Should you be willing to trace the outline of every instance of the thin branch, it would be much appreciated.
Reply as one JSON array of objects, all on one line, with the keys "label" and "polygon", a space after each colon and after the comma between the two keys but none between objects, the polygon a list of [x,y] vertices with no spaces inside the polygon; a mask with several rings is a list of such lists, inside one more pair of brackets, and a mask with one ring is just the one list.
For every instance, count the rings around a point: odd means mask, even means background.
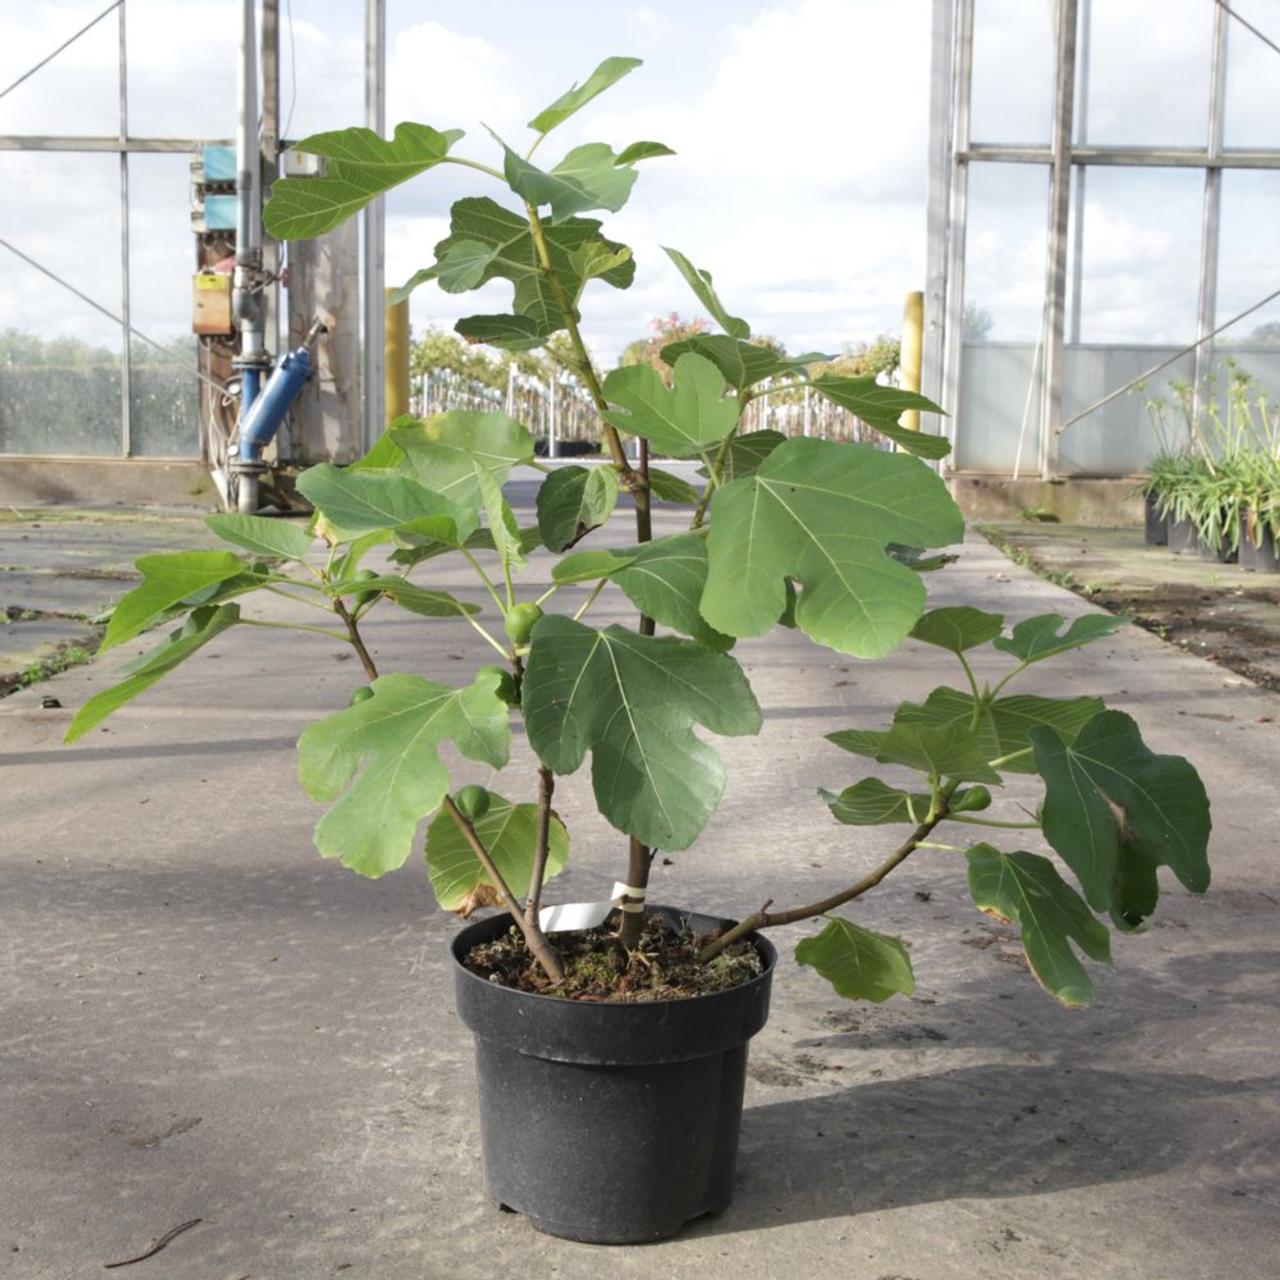
[{"label": "thin branch", "polygon": [[871,872],[851,886],[817,902],[778,912],[757,911],[711,942],[698,956],[705,963],[745,935],[755,930],[793,923],[827,913],[861,896],[876,886],[922,844],[933,830],[947,815],[947,803],[959,784],[955,781],[942,788],[927,817],[889,857]]},{"label": "thin branch", "polygon": [[511,653],[479,622],[470,613],[462,615],[466,620],[504,660],[510,661]]},{"label": "thin branch", "polygon": [[472,823],[459,810],[451,796],[445,795],[443,806],[459,829],[467,843],[483,867],[490,882],[494,886],[516,925],[521,931],[531,952],[551,979],[558,983],[564,980],[564,972],[558,957],[548,942],[536,919],[527,919],[511,890],[477,833]]}]

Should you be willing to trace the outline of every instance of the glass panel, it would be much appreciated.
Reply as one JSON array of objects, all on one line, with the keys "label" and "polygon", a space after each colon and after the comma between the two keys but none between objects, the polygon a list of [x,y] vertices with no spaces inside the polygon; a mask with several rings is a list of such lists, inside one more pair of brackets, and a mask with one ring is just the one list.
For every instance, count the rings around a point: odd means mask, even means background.
[{"label": "glass panel", "polygon": [[236,129],[236,76],[241,7],[232,0],[203,0],[198,4],[176,4],[169,0],[127,0],[129,127],[135,137],[190,137],[204,139],[232,139]]},{"label": "glass panel", "polygon": [[1045,166],[976,164],[970,173],[963,344],[956,458],[960,469],[1002,473],[1035,471],[1038,463],[1039,385],[1029,393],[1042,319],[1045,263],[1048,172]]},{"label": "glass panel", "polygon": [[971,134],[974,141],[989,142],[1047,144],[1050,137],[1055,56],[1052,5],[1036,0],[975,0]]},{"label": "glass panel", "polygon": [[1083,341],[1130,344],[1190,343],[1195,338],[1204,181],[1202,171],[1094,166],[1088,172],[1084,220],[1081,336]]},{"label": "glass panel", "polygon": [[[1225,171],[1223,175],[1216,323],[1222,324],[1280,287],[1280,171]],[[1265,346],[1280,350],[1280,300],[1274,300],[1222,334],[1218,345]]]},{"label": "glass panel", "polygon": [[141,456],[190,456],[199,453],[197,356],[192,324],[191,278],[195,268],[195,246],[190,224],[190,158],[186,155],[136,155],[130,157],[130,294],[132,327],[162,347],[161,351],[135,334],[132,339],[131,384],[131,452]]},{"label": "glass panel", "polygon": [[[1152,428],[1149,405],[1154,398],[1172,402],[1171,383],[1190,382],[1194,375],[1194,355],[1188,354],[1138,386],[1065,429],[1059,440],[1059,467],[1064,475],[1091,476],[1120,476],[1140,473],[1157,448],[1159,440]],[[1178,346],[1085,344],[1067,347],[1064,353],[1064,376],[1063,417],[1065,421],[1177,352]]]},{"label": "glass panel", "polygon": [[[1224,125],[1224,143],[1227,148],[1280,148],[1280,55],[1237,21],[1228,19],[1227,88]],[[1280,0],[1234,0],[1232,8],[1272,40],[1280,44]]]},{"label": "glass panel", "polygon": [[[119,135],[118,20],[114,13],[105,17],[0,101],[0,134],[34,134]],[[7,86],[51,53],[106,7],[101,0],[45,0],[37,4],[10,4],[5,7],[4,38],[0,43],[0,87]]]},{"label": "glass panel", "polygon": [[[344,0],[291,0],[291,6],[280,5],[280,111],[281,137],[299,139],[323,130],[338,129],[364,123],[364,5]],[[388,3],[387,132],[401,119],[419,120],[443,129],[453,127],[453,123],[414,111],[404,112],[395,99],[396,68],[402,35],[393,18],[395,6]],[[420,64],[413,68],[417,82],[430,84],[441,79],[442,68],[434,67],[424,76]],[[413,10],[416,21],[425,7],[415,3]]]},{"label": "glass panel", "polygon": [[[4,252],[4,287],[0,291],[0,452],[73,455],[107,455],[121,452],[120,327],[62,286],[19,258]],[[115,155],[0,152],[0,226],[13,245],[117,316],[121,306],[119,162]]]},{"label": "glass panel", "polygon": [[1100,144],[1203,146],[1207,143],[1210,72],[1214,4],[1199,0],[1162,0],[1155,6],[1148,0],[1094,0],[1091,11],[1088,142]]}]

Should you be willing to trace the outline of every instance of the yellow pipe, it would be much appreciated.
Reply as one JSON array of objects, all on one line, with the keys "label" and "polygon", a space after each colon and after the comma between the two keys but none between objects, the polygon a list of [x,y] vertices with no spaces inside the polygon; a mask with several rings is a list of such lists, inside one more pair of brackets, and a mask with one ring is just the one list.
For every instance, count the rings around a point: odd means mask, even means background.
[{"label": "yellow pipe", "polygon": [[[905,302],[900,357],[903,389],[919,393],[921,384],[924,302],[923,292],[914,291],[907,294]],[[916,431],[920,430],[920,415],[918,410],[908,410],[901,415],[899,423],[903,428]]]},{"label": "yellow pipe", "polygon": [[[385,326],[385,409],[388,423],[410,412],[410,333],[408,303],[407,299],[397,303],[387,303]],[[386,292],[388,301],[395,290],[389,288]]]}]

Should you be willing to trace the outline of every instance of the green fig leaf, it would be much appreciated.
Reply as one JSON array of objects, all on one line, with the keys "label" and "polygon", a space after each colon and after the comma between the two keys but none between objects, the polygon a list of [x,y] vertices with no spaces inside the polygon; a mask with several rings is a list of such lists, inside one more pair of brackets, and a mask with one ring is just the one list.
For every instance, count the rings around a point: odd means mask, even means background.
[{"label": "green fig leaf", "polygon": [[733,658],[686,639],[644,636],[615,625],[598,631],[563,616],[547,615],[536,624],[522,687],[522,709],[530,743],[544,765],[562,775],[576,770],[591,751],[593,789],[601,813],[615,827],[652,847],[668,850],[686,849],[700,834],[718,804],[726,779],[718,753],[693,733],[695,723],[724,736],[750,735],[760,731],[762,715],[743,673]]},{"label": "green fig leaf", "polygon": [[1082,1008],[1094,1003],[1093,982],[1070,944],[1074,941],[1088,958],[1110,964],[1110,934],[1074,889],[1065,882],[1049,859],[1029,852],[1002,853],[985,843],[967,851],[969,890],[977,907],[999,921],[1020,926],[1021,941],[1030,969],[1042,987],[1067,1008]]},{"label": "green fig leaf", "polygon": [[911,631],[922,611],[926,594],[918,575],[886,555],[887,542],[939,547],[963,538],[963,519],[940,478],[918,460],[860,445],[794,438],[774,448],[755,473],[719,488],[711,504],[708,581],[701,608],[710,626],[737,637],[763,635],[778,619],[786,606],[786,578],[791,577],[803,585],[795,611],[797,624],[810,638],[837,651],[867,658],[884,657]]},{"label": "green fig leaf", "polygon": [[556,469],[542,482],[537,495],[538,527],[542,542],[549,550],[559,553],[574,545],[594,529],[606,523],[615,506],[618,495],[617,473],[611,465],[600,465],[592,467],[568,466]]},{"label": "green fig leaf", "polygon": [[1120,928],[1136,928],[1152,913],[1157,895],[1156,867],[1167,864],[1188,891],[1203,892],[1211,881],[1206,849],[1211,826],[1209,802],[1197,771],[1183,757],[1155,754],[1147,748],[1133,719],[1120,711],[1103,711],[1092,718],[1069,745],[1051,728],[1037,727],[1029,731],[1038,770],[1047,785],[1041,821],[1046,839],[1078,877],[1089,905],[1096,911],[1109,911]]},{"label": "green fig leaf", "polygon": [[664,246],[664,250],[695,295],[711,316],[730,337],[737,339],[746,339],[750,337],[750,328],[745,320],[729,315],[716,293],[710,272],[695,267],[685,255],[677,250]]},{"label": "green fig leaf", "polygon": [[[478,907],[497,903],[496,887],[452,817],[442,809],[426,830],[426,855],[430,882],[441,908],[467,916]],[[489,809],[472,826],[514,896],[521,899],[528,894],[532,875],[538,825],[538,806],[534,804],[516,804],[491,791]],[[568,853],[568,835],[561,821],[553,815],[550,821],[545,881],[564,870]]]},{"label": "green fig leaf", "polygon": [[908,429],[898,426],[898,419],[904,411],[915,410],[936,413],[943,412],[933,402],[917,393],[879,384],[873,376],[853,378],[827,373],[812,381],[814,389],[894,442],[905,451],[934,461],[950,453],[950,443],[945,437]]},{"label": "green fig leaf", "polygon": [[866,777],[837,794],[820,788],[820,794],[836,819],[843,824],[859,826],[895,823],[910,823],[918,825],[931,810],[931,798],[926,794],[905,792],[889,786],[876,777]]},{"label": "green fig leaf", "polygon": [[679,458],[695,456],[723,439],[736,427],[741,407],[735,399],[725,398],[725,381],[711,362],[696,354],[686,354],[676,363],[673,388],[668,388],[656,371],[648,364],[618,367],[607,374],[602,388],[606,399],[618,408],[603,413],[605,420],[621,431],[646,438],[660,453]]},{"label": "green fig leaf", "polygon": [[263,213],[265,230],[274,238],[287,241],[314,238],[348,220],[380,194],[444,161],[452,145],[464,136],[461,130],[438,131],[423,124],[404,122],[396,126],[393,138],[389,140],[362,126],[316,134],[294,144],[296,151],[326,157],[325,173],[317,177],[288,177],[276,181]]},{"label": "green fig leaf", "polygon": [[169,617],[174,606],[208,589],[245,573],[247,567],[244,561],[228,551],[188,551],[184,552],[141,556],[134,562],[142,577],[142,583],[124,595],[115,605],[98,653],[104,653],[138,635],[152,623]]},{"label": "green fig leaf", "polygon": [[989,613],[967,606],[937,608],[923,614],[910,633],[913,638],[958,654],[987,643],[1001,634],[1004,622],[1003,616]]},{"label": "green fig leaf", "polygon": [[614,56],[603,60],[581,86],[576,84],[536,115],[529,123],[529,127],[540,134],[546,134],[569,118],[597,96],[642,64],[642,59]]},{"label": "green fig leaf", "polygon": [[239,606],[234,604],[197,607],[184,624],[138,661],[131,663],[126,678],[115,685],[96,693],[81,706],[74,717],[64,737],[65,744],[74,742],[122,706],[145,691],[215,637],[239,621]]},{"label": "green fig leaf", "polygon": [[812,967],[832,984],[838,994],[848,999],[861,999],[880,1004],[895,994],[911,995],[914,990],[914,977],[908,953],[899,939],[868,930],[840,917],[831,918],[822,932],[797,944],[795,954],[798,963]]},{"label": "green fig leaf", "polygon": [[205,520],[206,526],[222,539],[258,555],[300,562],[305,559],[314,541],[304,525],[286,520],[232,513],[208,516]]},{"label": "green fig leaf", "polygon": [[374,879],[402,865],[408,857],[418,825],[441,804],[449,788],[449,774],[437,753],[447,740],[466,758],[498,769],[506,765],[509,747],[509,708],[498,695],[499,670],[478,673],[472,685],[456,690],[415,675],[390,674],[372,681],[373,696],[308,727],[299,738],[299,774],[308,796],[331,806],[315,828],[315,846],[324,857],[336,857],[355,871]]},{"label": "green fig leaf", "polygon": [[992,643],[996,649],[1012,654],[1029,665],[1113,634],[1126,624],[1124,619],[1107,614],[1086,614],[1074,619],[1065,632],[1059,633],[1064,621],[1061,615],[1050,613],[1026,619],[1014,626],[1010,637],[998,637]]}]

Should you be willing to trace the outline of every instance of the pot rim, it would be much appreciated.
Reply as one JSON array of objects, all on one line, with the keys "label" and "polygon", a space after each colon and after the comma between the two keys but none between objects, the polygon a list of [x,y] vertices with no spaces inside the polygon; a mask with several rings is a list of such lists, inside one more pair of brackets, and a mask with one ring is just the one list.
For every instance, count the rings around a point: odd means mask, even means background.
[{"label": "pot rim", "polygon": [[[462,960],[460,944],[468,931],[479,926],[496,926],[502,921],[513,922],[510,911],[505,911],[478,921],[471,921],[450,941],[450,953],[456,968],[466,978],[479,984],[488,992],[499,991],[506,996],[551,1004],[561,1008],[573,1006],[598,1010],[615,1009],[628,1010],[690,1006],[699,1002],[746,993],[756,986],[769,983],[778,958],[777,948],[757,930],[743,936],[755,946],[764,963],[762,971],[747,981],[724,990],[668,999],[639,1001],[576,1001],[549,994],[522,991],[489,981],[472,971]],[[726,928],[739,923],[731,918],[708,915],[695,911],[654,903],[647,904],[645,914],[658,913],[677,916],[697,916],[714,921]]]}]

